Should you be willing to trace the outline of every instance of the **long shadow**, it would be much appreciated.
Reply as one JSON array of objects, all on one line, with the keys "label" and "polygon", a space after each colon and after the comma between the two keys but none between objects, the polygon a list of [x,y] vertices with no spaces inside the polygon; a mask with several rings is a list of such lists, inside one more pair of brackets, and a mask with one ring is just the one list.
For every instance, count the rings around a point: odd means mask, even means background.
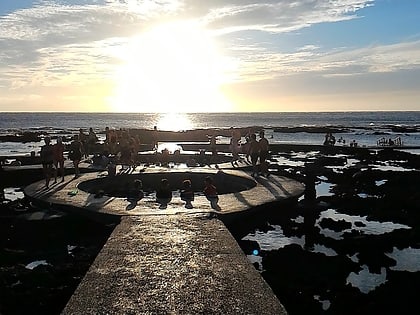
[{"label": "long shadow", "polygon": [[255,180],[269,190],[271,194],[275,197],[279,197],[280,195],[275,187],[276,187],[282,191],[286,198],[289,197],[294,196],[286,189],[285,189],[282,183],[278,178],[271,176],[269,179],[265,178],[259,177]]}]

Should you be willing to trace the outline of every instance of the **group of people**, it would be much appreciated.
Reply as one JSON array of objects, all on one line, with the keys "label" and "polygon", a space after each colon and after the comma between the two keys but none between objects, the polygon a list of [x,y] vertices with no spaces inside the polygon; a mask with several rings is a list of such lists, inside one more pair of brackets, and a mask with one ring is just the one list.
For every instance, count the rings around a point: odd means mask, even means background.
[{"label": "group of people", "polygon": [[[333,146],[337,143],[336,142],[343,145],[346,145],[346,140],[342,137],[340,137],[337,141],[334,135],[331,133],[329,132],[325,134],[323,145],[328,146]],[[358,142],[357,144],[356,140],[353,140],[349,142],[349,146],[352,147],[358,147]]]},{"label": "group of people", "polygon": [[[57,137],[56,143],[52,144],[49,135],[44,138],[44,144],[41,148],[40,154],[45,180],[45,187],[49,188],[50,181],[53,177],[56,184],[58,176],[60,176],[62,183],[64,180],[65,173],[64,168],[64,163],[65,159],[64,154],[66,147],[61,136]],[[82,140],[80,138],[81,130],[79,134],[74,135],[68,149],[68,157],[73,163],[75,175],[75,179],[80,176],[80,172],[79,165],[84,155],[87,154],[86,148],[89,148],[89,143],[84,145]],[[96,135],[91,129],[90,133],[96,137]],[[92,135],[90,139],[94,139]]]},{"label": "group of people", "polygon": [[60,171],[61,181],[64,181],[64,153],[65,147],[62,141],[62,137],[58,137],[55,144],[51,144],[51,137],[45,137],[44,139],[45,145],[41,147],[40,156],[41,154],[41,161],[45,178],[45,184],[46,188],[49,188],[50,181],[54,176],[54,183],[57,183],[58,171]]},{"label": "group of people", "polygon": [[257,140],[257,135],[253,132],[249,132],[245,137],[246,142],[240,146],[241,133],[237,130],[233,130],[230,143],[230,147],[232,154],[233,159],[232,164],[234,167],[239,159],[239,153],[245,153],[247,161],[250,161],[252,165],[252,176],[255,177],[261,175],[270,176],[268,164],[269,150],[269,142],[265,135],[264,131],[262,129],[259,133],[260,140]]},{"label": "group of people", "polygon": [[325,134],[325,138],[323,144],[323,145],[330,146],[334,146],[336,142],[336,138],[335,137],[332,133],[329,132]]},{"label": "group of people", "polygon": [[[162,178],[159,186],[156,190],[156,201],[159,205],[159,209],[166,209],[168,205],[171,201],[173,196],[171,187],[167,178]],[[210,202],[211,208],[220,212],[221,208],[218,204],[219,199],[217,189],[213,182],[213,180],[210,176],[206,176],[204,180],[204,188],[203,192],[205,196]],[[182,185],[183,185],[180,191],[180,196],[181,200],[185,202],[185,208],[189,209],[193,208],[194,195],[194,191],[192,187],[192,183],[190,179],[184,179]],[[141,180],[137,179],[134,182],[133,188],[129,190],[127,196],[127,200],[131,203],[136,203],[144,197],[144,193],[142,189],[142,184]]]}]

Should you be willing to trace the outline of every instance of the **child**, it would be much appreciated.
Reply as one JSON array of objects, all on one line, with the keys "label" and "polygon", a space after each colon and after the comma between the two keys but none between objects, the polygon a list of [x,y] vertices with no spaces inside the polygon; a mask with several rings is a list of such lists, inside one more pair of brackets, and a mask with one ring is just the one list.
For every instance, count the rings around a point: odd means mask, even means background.
[{"label": "child", "polygon": [[192,189],[191,184],[191,180],[187,179],[183,181],[183,187],[181,190],[180,194],[181,200],[186,201],[185,208],[190,209],[194,208],[191,202],[194,200],[194,192]]},{"label": "child", "polygon": [[134,182],[133,188],[130,190],[129,191],[127,196],[127,200],[133,203],[136,203],[144,197],[144,194],[142,190],[142,181],[138,179],[137,178]]},{"label": "child", "polygon": [[156,191],[156,201],[160,204],[159,209],[165,209],[167,208],[167,204],[171,201],[172,197],[172,192],[169,186],[169,181],[165,178],[164,177],[161,181],[161,185],[160,186]]},{"label": "child", "polygon": [[204,194],[209,201],[210,201],[212,209],[219,211],[221,210],[220,206],[218,204],[218,197],[216,188],[213,184],[213,181],[211,177],[207,176],[205,179],[205,183]]}]

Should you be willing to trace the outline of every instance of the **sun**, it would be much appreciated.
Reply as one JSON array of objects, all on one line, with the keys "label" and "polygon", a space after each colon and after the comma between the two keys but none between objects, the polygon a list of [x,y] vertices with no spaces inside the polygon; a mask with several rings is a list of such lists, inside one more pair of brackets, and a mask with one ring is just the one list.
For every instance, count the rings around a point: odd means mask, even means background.
[{"label": "sun", "polygon": [[191,22],[176,22],[157,26],[131,39],[122,58],[123,62],[115,76],[116,88],[111,99],[113,110],[121,112],[204,112],[227,111],[231,105],[221,91],[221,86],[225,79],[224,68],[227,63],[218,51],[215,43],[210,33]]}]

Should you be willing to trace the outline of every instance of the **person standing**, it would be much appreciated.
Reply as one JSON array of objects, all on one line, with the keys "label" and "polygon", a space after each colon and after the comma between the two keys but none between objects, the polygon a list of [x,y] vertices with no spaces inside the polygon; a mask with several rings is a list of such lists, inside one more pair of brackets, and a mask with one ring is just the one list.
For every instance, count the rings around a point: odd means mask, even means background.
[{"label": "person standing", "polygon": [[[5,200],[5,196],[4,191],[5,186],[2,179],[1,181],[0,179],[0,201],[1,201]],[[4,172],[2,164],[2,161],[0,161],[0,178],[4,179]]]},{"label": "person standing", "polygon": [[217,156],[217,150],[216,137],[214,133],[211,136],[209,142],[210,140],[210,149],[212,153],[212,157]]},{"label": "person standing", "polygon": [[250,157],[252,165],[252,176],[258,176],[258,171],[257,164],[260,152],[260,145],[258,141],[256,139],[256,135],[253,133],[251,133],[249,139],[248,150],[248,154]]},{"label": "person standing", "polygon": [[56,142],[53,147],[53,154],[54,174],[54,179],[55,177],[54,183],[58,182],[57,181],[58,170],[60,170],[60,175],[62,179],[61,181],[64,182],[64,151],[65,147],[63,143],[62,142],[62,137],[58,137]]},{"label": "person standing", "polygon": [[232,160],[231,162],[232,166],[236,166],[238,165],[239,155],[239,143],[241,136],[240,132],[232,127],[231,128],[231,137],[229,145],[230,149],[232,153]]},{"label": "person standing", "polygon": [[40,155],[41,157],[41,162],[43,167],[43,171],[45,178],[45,184],[46,188],[49,188],[49,183],[52,175],[53,163],[53,158],[54,154],[53,151],[53,147],[51,144],[51,140],[48,136],[44,138],[45,145],[41,147]]},{"label": "person standing", "polygon": [[74,168],[75,170],[75,174],[74,178],[76,178],[80,176],[79,164],[81,160],[82,156],[83,148],[82,142],[79,140],[79,136],[78,135],[74,135],[73,140],[70,145],[69,155],[69,159],[73,161]]},{"label": "person standing", "polygon": [[88,158],[87,150],[88,134],[85,134],[83,129],[81,127],[79,130],[78,140],[81,142],[82,146],[81,147],[82,157]]},{"label": "person standing", "polygon": [[89,129],[89,133],[87,137],[87,142],[86,153],[88,158],[90,155],[95,153],[95,146],[98,140],[98,138],[95,132],[91,126]]},{"label": "person standing", "polygon": [[268,167],[268,162],[267,160],[269,152],[269,143],[267,139],[265,137],[264,131],[262,130],[259,135],[260,137],[259,143],[259,147],[260,153],[259,152],[260,166],[260,172],[263,176],[265,173],[268,178],[269,174]]}]

